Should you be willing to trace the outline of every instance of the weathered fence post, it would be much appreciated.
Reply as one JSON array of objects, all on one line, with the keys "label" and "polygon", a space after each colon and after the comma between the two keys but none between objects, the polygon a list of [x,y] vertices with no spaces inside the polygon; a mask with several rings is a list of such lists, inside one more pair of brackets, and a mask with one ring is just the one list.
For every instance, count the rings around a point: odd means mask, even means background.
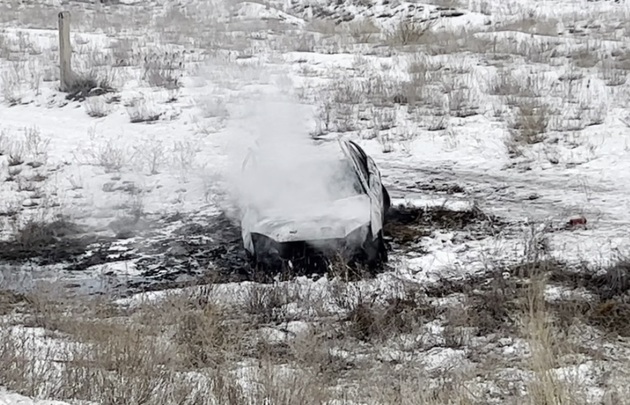
[{"label": "weathered fence post", "polygon": [[68,91],[72,86],[74,78],[71,66],[71,56],[72,54],[70,38],[70,13],[67,11],[63,11],[58,14],[59,32],[59,44],[60,66],[60,91]]}]

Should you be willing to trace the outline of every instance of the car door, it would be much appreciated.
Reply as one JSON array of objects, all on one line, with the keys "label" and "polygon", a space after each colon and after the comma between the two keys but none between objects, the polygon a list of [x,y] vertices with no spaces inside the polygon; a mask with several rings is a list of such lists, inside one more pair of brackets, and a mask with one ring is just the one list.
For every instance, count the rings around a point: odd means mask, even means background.
[{"label": "car door", "polygon": [[370,212],[372,237],[377,238],[383,226],[383,190],[380,173],[375,163],[372,158],[366,155],[362,148],[352,141],[340,140],[340,145],[344,154],[351,162],[359,178],[364,190],[370,199]]}]

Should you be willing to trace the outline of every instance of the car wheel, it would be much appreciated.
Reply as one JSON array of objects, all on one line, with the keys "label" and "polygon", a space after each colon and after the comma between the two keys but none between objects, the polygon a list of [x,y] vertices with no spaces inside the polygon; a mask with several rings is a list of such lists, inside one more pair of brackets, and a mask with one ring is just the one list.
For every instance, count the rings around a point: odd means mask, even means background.
[{"label": "car wheel", "polygon": [[387,247],[384,240],[383,232],[382,229],[379,233],[378,242],[378,247],[379,251],[380,259],[382,263],[387,263],[388,261],[388,256]]},{"label": "car wheel", "polygon": [[385,217],[383,223],[384,223],[387,216],[387,212],[388,212],[391,206],[391,198],[388,191],[387,190],[383,184],[382,188],[383,196],[384,215]]},{"label": "car wheel", "polygon": [[384,242],[383,233],[381,229],[376,239],[369,238],[369,242],[364,246],[364,251],[367,257],[367,263],[369,267],[373,268],[379,265],[388,261],[388,258],[386,246]]}]

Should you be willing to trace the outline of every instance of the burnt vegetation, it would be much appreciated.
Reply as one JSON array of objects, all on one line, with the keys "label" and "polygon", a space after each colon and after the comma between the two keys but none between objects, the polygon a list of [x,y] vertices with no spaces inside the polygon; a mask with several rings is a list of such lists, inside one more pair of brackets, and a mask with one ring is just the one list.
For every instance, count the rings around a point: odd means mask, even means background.
[{"label": "burnt vegetation", "polygon": [[[248,258],[242,244],[239,225],[223,214],[187,216],[180,214],[159,217],[141,214],[133,218],[122,218],[112,221],[107,232],[96,233],[63,217],[50,221],[31,221],[17,228],[13,238],[0,243],[0,261],[10,263],[29,261],[42,265],[61,264],[68,270],[83,270],[92,266],[122,260],[132,260],[143,276],[141,281],[129,281],[126,287],[137,291],[211,282],[215,283],[249,281],[268,283],[278,280],[288,280],[304,275],[315,278],[340,276],[349,281],[369,278],[389,269],[387,263],[369,268],[359,260],[346,260],[342,255],[324,256],[306,249],[299,258],[272,266],[256,266]],[[495,231],[503,223],[474,207],[468,210],[457,211],[442,207],[425,208],[400,205],[389,208],[384,229],[384,240],[389,251],[422,250],[422,239],[430,236],[433,231],[441,229],[457,231],[470,238],[482,238]],[[132,245],[124,245],[117,242],[134,236],[137,242]]]},{"label": "burnt vegetation", "polygon": [[0,241],[0,261],[11,263],[30,261],[42,265],[53,264],[65,262],[74,262],[76,258],[84,254],[88,246],[98,241],[97,237],[86,233],[80,226],[63,216],[51,221],[44,221],[30,220],[22,225],[18,226],[12,238],[6,241]]},{"label": "burnt vegetation", "polygon": [[464,231],[469,238],[481,238],[492,234],[505,225],[502,221],[495,217],[486,214],[475,206],[465,210],[453,210],[443,206],[418,207],[401,204],[390,208],[387,222],[384,228],[384,234],[390,240],[393,247],[402,249],[417,245],[423,237],[428,237],[436,230]]}]

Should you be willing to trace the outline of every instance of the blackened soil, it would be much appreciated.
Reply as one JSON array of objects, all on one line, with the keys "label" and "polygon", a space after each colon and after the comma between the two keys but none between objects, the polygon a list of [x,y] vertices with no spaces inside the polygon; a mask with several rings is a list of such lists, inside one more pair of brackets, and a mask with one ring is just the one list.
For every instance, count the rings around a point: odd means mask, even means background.
[{"label": "blackened soil", "polygon": [[432,192],[438,194],[446,194],[450,195],[455,194],[460,194],[465,192],[465,189],[461,185],[457,184],[447,184],[431,181],[427,182],[419,182],[409,188],[411,188],[428,192]]},{"label": "blackened soil", "polygon": [[136,266],[146,278],[158,281],[175,281],[184,276],[196,276],[196,278],[211,278],[216,282],[226,282],[247,280],[252,271],[247,260],[245,252],[242,247],[240,229],[228,218],[224,215],[178,220],[177,223],[183,222],[171,232],[158,236],[137,250],[140,257],[136,262]]},{"label": "blackened soil", "polygon": [[[135,261],[137,269],[141,271],[144,278],[158,282],[176,283],[183,278],[194,276],[194,283],[217,283],[251,281],[260,282],[270,282],[304,276],[316,278],[336,272],[340,268],[334,260],[314,253],[290,260],[280,260],[255,263],[249,258],[242,244],[240,227],[224,215],[207,217],[197,217],[193,220],[188,219],[171,233],[149,243],[139,250],[140,258]],[[359,263],[350,262],[344,269],[349,277],[368,274],[368,270],[363,270]],[[136,283],[135,287],[141,286]]]},{"label": "blackened soil", "polygon": [[467,232],[471,239],[482,238],[494,233],[505,224],[497,218],[486,214],[476,207],[466,210],[451,210],[445,207],[429,207],[425,208],[405,205],[401,204],[390,208],[384,228],[384,235],[398,246],[402,247],[416,244],[424,237],[430,236],[434,230],[446,230]]},{"label": "blackened soil", "polygon": [[48,265],[62,263],[76,264],[90,247],[109,242],[111,239],[87,233],[81,226],[62,218],[48,223],[29,222],[17,231],[13,239],[0,242],[0,262],[12,264],[21,264],[28,262],[38,265]]},{"label": "blackened soil", "polygon": [[[319,277],[339,274],[348,279],[368,278],[388,269],[384,264],[369,269],[360,262],[342,263],[332,258],[312,255],[272,265],[265,263],[254,264],[248,257],[242,244],[240,227],[225,215],[177,214],[167,216],[154,216],[125,221],[124,233],[117,227],[112,226],[108,235],[97,235],[67,221],[59,221],[48,224],[31,224],[24,228],[14,240],[0,243],[0,263],[22,264],[27,261],[37,265],[57,264],[69,271],[85,271],[93,266],[122,261],[133,261],[136,275],[121,282],[120,289],[131,291],[158,289],[197,284],[249,281],[268,282],[278,279],[285,280],[299,276]],[[393,250],[418,245],[419,239],[438,229],[463,231],[472,237],[485,237],[501,223],[475,209],[464,211],[452,211],[445,208],[420,208],[404,206],[392,206],[384,229],[386,241]]]}]

